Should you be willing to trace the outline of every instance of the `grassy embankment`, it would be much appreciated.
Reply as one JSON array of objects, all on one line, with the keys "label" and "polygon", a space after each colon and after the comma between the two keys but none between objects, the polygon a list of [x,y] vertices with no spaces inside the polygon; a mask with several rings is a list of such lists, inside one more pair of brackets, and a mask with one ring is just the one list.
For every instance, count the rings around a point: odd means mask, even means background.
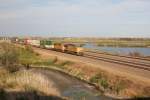
[{"label": "grassy embankment", "polygon": [[28,69],[31,65],[39,60],[39,56],[36,52],[35,54],[30,47],[23,48],[17,47],[11,44],[5,43],[1,43],[0,46],[0,100],[36,100],[39,98],[46,98],[48,99],[65,100],[60,97],[60,93],[58,92],[56,88],[53,87],[54,83],[52,83],[43,75],[39,73],[33,73],[33,72],[29,70],[25,70],[23,69]]},{"label": "grassy embankment", "polygon": [[[127,97],[131,98],[140,97],[145,97],[150,96],[150,87],[149,85],[141,84],[143,83],[138,83],[134,80],[130,80],[126,77],[123,77],[112,74],[97,68],[94,68],[84,64],[80,63],[76,63],[68,61],[63,61],[60,59],[57,58],[57,57],[50,60],[50,59],[46,61],[46,59],[44,62],[40,62],[40,65],[47,68],[50,68],[62,71],[72,76],[74,76],[89,83],[95,84],[94,85],[98,88],[99,88],[101,92],[107,95],[110,95],[116,97]],[[38,65],[39,65],[39,62],[35,64]]]},{"label": "grassy embankment", "polygon": [[93,84],[100,89],[102,93],[109,95],[111,95],[117,97],[128,97],[132,98],[133,97],[145,97],[150,96],[150,85],[146,85],[141,83],[138,83],[134,80],[130,80],[126,77],[124,77],[118,76],[102,70],[98,68],[94,68],[90,66],[86,65],[82,63],[73,62],[69,61],[64,61],[56,57],[52,57],[48,58],[42,59],[32,65],[37,66],[42,66],[47,68],[54,69],[64,72],[72,76],[76,77],[89,83],[91,83]]},{"label": "grassy embankment", "polygon": [[[5,100],[15,100],[12,98],[16,98],[18,100],[29,100],[29,98],[35,100],[37,100],[34,98],[40,98],[38,97],[46,96],[50,99],[54,98],[55,97],[60,97],[60,95],[56,88],[53,88],[53,86],[54,84],[48,81],[45,76],[41,75],[42,74],[35,73],[28,71],[18,71],[14,73],[11,73],[6,70],[7,69],[1,68],[0,69],[0,99]],[[12,95],[10,99],[9,95]],[[60,100],[62,99],[57,99]]]},{"label": "grassy embankment", "polygon": [[[145,97],[150,96],[150,86],[140,83],[138,83],[134,80],[130,80],[126,77],[123,77],[112,74],[97,68],[94,68],[90,66],[86,65],[82,63],[73,62],[69,61],[64,61],[56,57],[42,58],[39,54],[32,52],[34,51],[30,48],[26,48],[28,49],[23,49],[23,55],[20,55],[19,58],[21,60],[16,61],[17,64],[13,64],[18,66],[18,62],[20,62],[19,65],[22,65],[26,67],[27,68],[31,66],[40,67],[44,67],[52,69],[55,69],[66,73],[72,76],[76,77],[80,79],[88,82],[94,84],[101,90],[101,92],[108,95],[108,94],[117,97],[131,97],[129,98],[138,97]],[[4,85],[8,85],[9,87],[9,82],[6,80],[11,78],[2,78],[1,80],[5,79],[5,81],[0,81],[1,85],[2,88],[8,87]],[[41,90],[36,87],[33,87],[35,89],[39,90]],[[9,68],[9,69],[13,68],[11,63],[11,65]],[[12,86],[17,86],[15,85],[19,83],[14,83],[12,84],[16,84]],[[31,87],[33,86],[29,85],[29,87]],[[21,84],[23,83],[19,81]],[[22,77],[21,75],[18,76]],[[15,79],[19,80],[16,78],[15,78]],[[17,74],[16,76],[18,77]],[[21,85],[16,85],[19,86]],[[23,87],[24,89],[24,84]],[[44,90],[43,88],[42,90]],[[25,53],[26,52],[28,53]],[[40,88],[40,85],[39,86]],[[47,94],[47,91],[46,92]]]}]

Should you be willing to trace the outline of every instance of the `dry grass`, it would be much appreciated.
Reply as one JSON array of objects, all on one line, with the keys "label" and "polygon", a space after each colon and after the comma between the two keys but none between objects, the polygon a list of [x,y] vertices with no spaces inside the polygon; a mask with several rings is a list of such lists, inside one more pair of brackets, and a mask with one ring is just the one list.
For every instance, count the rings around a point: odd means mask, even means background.
[{"label": "dry grass", "polygon": [[43,65],[41,65],[47,67],[52,68],[53,66],[62,71],[68,73],[68,74],[84,80],[97,85],[104,93],[104,94],[108,94],[112,95],[116,97],[131,97],[146,96],[150,96],[150,89],[148,85],[138,83],[137,84],[135,80],[128,79],[127,77],[123,77],[119,76],[116,75],[100,69],[101,68],[95,68],[82,63],[66,61],[61,60],[54,56],[49,56],[41,55],[41,58],[44,58],[40,61],[44,61]]},{"label": "dry grass", "polygon": [[60,96],[60,94],[56,88],[54,87],[54,83],[53,83],[44,76],[43,75],[38,73],[34,73],[31,71],[22,71],[15,73],[11,74],[13,73],[8,73],[7,71],[3,69],[3,72],[1,69],[0,75],[4,74],[3,77],[0,77],[0,87],[7,90],[23,91],[27,92],[25,91],[35,91],[33,90],[40,92],[40,93],[44,93],[45,95],[49,95]]},{"label": "dry grass", "polygon": [[138,83],[134,80],[130,80],[126,77],[123,77],[115,75],[106,71],[102,70],[98,68],[94,68],[81,63],[73,63],[70,65],[66,65],[61,67],[57,66],[57,68],[59,68],[63,71],[71,75],[84,80],[95,84],[102,90],[103,90],[104,94],[108,94],[112,96],[119,97],[145,97],[150,96],[150,86],[142,84],[143,83]]},{"label": "dry grass", "polygon": [[[89,66],[85,64],[79,63],[74,63],[67,61],[61,61],[63,60],[56,58],[58,57],[47,56],[47,54],[43,55],[43,53],[40,57],[44,59],[40,60],[43,62],[40,62],[41,66],[44,66],[52,68],[53,65],[62,71],[67,73],[71,75],[89,82],[96,84],[100,89],[104,91],[105,94],[110,94],[117,97],[117,96],[126,97],[131,97],[146,96],[150,96],[150,87],[143,84],[138,83],[137,84],[135,80],[130,80],[126,77],[124,77],[118,76],[103,70]],[[8,83],[15,82],[20,84],[27,85],[27,87],[30,83],[30,87],[31,87],[38,90],[48,94],[51,93],[47,87],[51,87],[52,85],[48,82],[46,81],[45,77],[39,74],[34,74],[30,72],[26,73],[22,73],[18,75],[17,80],[15,77],[10,80],[12,81],[8,81],[9,79],[5,82]],[[51,91],[56,91],[57,94],[57,90],[53,90]],[[14,79],[13,81],[12,79]],[[33,81],[34,79],[34,83]]]},{"label": "dry grass", "polygon": [[[126,77],[118,76],[108,72],[100,69],[101,68],[94,68],[85,64],[81,63],[66,61],[60,60],[62,59],[57,59],[57,61],[55,61],[56,59],[56,57],[55,57],[50,60],[56,62],[52,64],[53,66],[50,65],[46,66],[42,66],[45,67],[51,68],[55,67],[59,70],[68,73],[70,75],[71,75],[86,81],[97,85],[104,93],[104,94],[108,94],[112,96],[119,97],[139,97],[150,96],[150,86],[138,83],[137,84],[135,80],[130,80]],[[49,57],[48,59],[50,59]]]}]

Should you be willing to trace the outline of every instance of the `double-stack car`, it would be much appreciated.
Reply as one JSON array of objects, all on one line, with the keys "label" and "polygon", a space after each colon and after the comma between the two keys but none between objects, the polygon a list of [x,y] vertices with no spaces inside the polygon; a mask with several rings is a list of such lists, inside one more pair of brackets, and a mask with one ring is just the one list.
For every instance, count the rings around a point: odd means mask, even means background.
[{"label": "double-stack car", "polygon": [[52,41],[48,40],[40,40],[40,47],[43,48],[48,49],[52,49],[53,47]]}]

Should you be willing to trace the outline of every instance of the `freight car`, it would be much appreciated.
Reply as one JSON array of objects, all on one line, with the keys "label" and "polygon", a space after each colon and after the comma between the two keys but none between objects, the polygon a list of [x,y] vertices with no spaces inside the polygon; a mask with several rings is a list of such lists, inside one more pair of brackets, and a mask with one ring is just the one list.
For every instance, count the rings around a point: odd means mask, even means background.
[{"label": "freight car", "polygon": [[74,44],[64,44],[66,54],[67,53],[69,53],[79,55],[83,55],[83,48],[78,46]]},{"label": "freight car", "polygon": [[27,39],[24,39],[24,40],[23,44],[27,45],[31,45],[37,47],[41,46],[40,45],[40,40]]},{"label": "freight car", "polygon": [[40,40],[30,40],[30,45],[37,47],[41,46],[40,45]]},{"label": "freight car", "polygon": [[41,40],[40,43],[40,47],[48,49],[54,48],[53,47],[52,41],[48,40]]},{"label": "freight car", "polygon": [[27,39],[23,39],[16,42],[20,43],[19,42],[21,43],[19,44],[29,45],[36,46],[34,47],[39,47],[45,49],[49,49],[62,52],[67,53],[79,55],[83,55],[84,53],[84,49],[76,44],[69,44],[65,43],[67,44],[59,43],[53,43],[52,41],[48,40],[35,40]]}]

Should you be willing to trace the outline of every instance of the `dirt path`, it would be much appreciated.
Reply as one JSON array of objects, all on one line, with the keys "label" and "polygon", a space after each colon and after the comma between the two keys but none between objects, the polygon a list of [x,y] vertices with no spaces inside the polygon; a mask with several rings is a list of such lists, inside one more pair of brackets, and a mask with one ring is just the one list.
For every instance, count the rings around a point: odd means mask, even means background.
[{"label": "dirt path", "polygon": [[136,81],[139,82],[144,82],[144,84],[150,84],[150,71],[143,70],[141,69],[133,68],[128,66],[120,65],[112,63],[102,61],[98,60],[94,60],[92,59],[79,56],[72,55],[59,52],[49,50],[45,50],[38,48],[34,48],[34,50],[40,54],[44,58],[53,57],[57,56],[59,60],[60,59],[65,60],[69,60],[71,61],[85,63],[83,64],[90,65],[92,67],[100,68],[107,71],[117,75],[120,75]]}]

